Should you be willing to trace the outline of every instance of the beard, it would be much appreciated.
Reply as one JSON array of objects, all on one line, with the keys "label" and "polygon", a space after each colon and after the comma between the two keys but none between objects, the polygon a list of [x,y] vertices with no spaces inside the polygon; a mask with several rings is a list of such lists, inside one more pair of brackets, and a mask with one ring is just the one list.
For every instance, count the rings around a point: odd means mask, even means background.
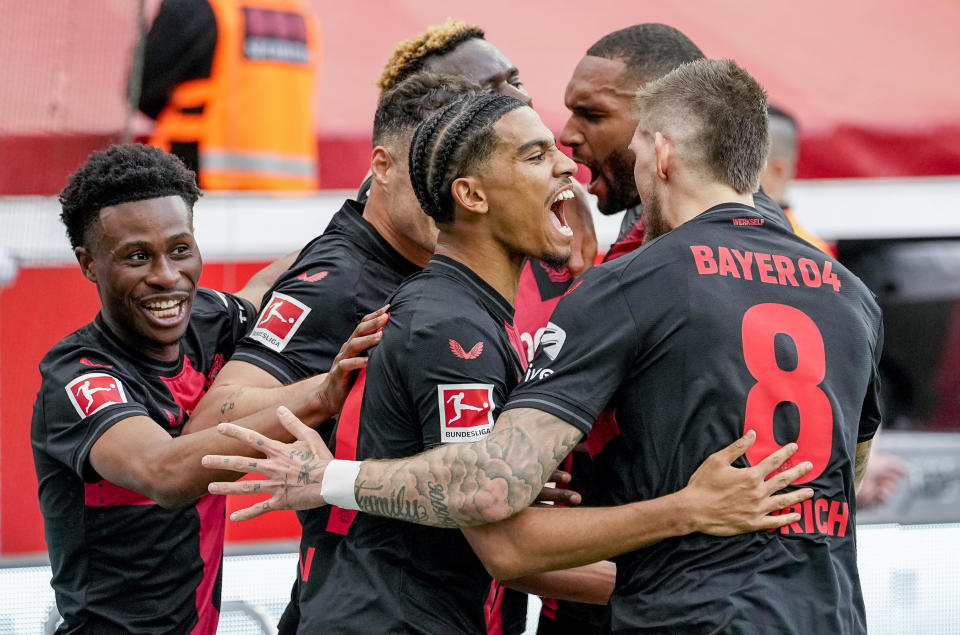
[{"label": "beard", "polygon": [[634,174],[634,158],[632,153],[627,150],[612,153],[607,159],[606,163],[600,169],[602,177],[607,182],[607,199],[598,201],[598,210],[605,215],[611,215],[640,204],[640,198],[638,194]]},{"label": "beard", "polygon": [[659,197],[655,192],[652,192],[643,198],[643,213],[642,217],[644,226],[643,245],[670,231],[663,220],[662,209]]},{"label": "beard", "polygon": [[550,252],[544,252],[539,257],[539,259],[548,266],[554,269],[561,269],[565,267],[570,259],[572,254],[570,251],[565,254],[558,254]]}]

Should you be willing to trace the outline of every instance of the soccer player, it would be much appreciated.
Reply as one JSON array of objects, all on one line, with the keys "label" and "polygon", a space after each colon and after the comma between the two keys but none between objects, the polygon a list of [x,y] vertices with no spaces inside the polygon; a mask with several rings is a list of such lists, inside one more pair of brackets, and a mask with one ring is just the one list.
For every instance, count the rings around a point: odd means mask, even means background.
[{"label": "soccer player", "polygon": [[[287,385],[327,370],[337,354],[339,340],[349,334],[359,317],[383,305],[403,279],[421,270],[433,254],[437,233],[433,220],[423,212],[412,189],[407,169],[407,155],[412,131],[427,116],[459,95],[478,90],[476,85],[464,79],[424,72],[413,75],[384,93],[373,121],[372,180],[366,204],[347,199],[323,234],[307,244],[291,267],[278,278],[250,335],[240,343],[208,395],[212,409],[230,411],[231,405],[258,401],[260,392]],[[280,632],[317,632],[312,623],[324,615],[330,600],[320,591],[334,550],[350,526],[350,516],[326,508],[302,512],[298,515],[302,528],[300,563],[290,602],[279,623]],[[344,413],[336,440],[337,457],[354,458],[355,441],[344,439],[357,415],[355,410]],[[319,428],[325,438],[331,439],[333,421]]]},{"label": "soccer player", "polygon": [[[214,633],[218,619],[220,566],[223,546],[224,499],[204,495],[212,474],[194,465],[210,449],[231,447],[212,427],[217,419],[195,420],[190,416],[241,336],[248,330],[263,294],[282,267],[268,267],[235,296],[196,287],[203,264],[193,234],[193,206],[199,195],[194,176],[178,159],[155,148],[130,143],[92,154],[61,193],[62,219],[84,276],[97,286],[102,308],[94,321],[63,339],[41,361],[42,384],[35,405],[31,435],[57,606],[64,620],[58,633]],[[290,389],[276,392],[264,407],[292,399],[311,421],[319,423],[338,411],[346,392],[346,375],[365,361],[340,357],[331,376],[312,378]],[[272,408],[237,421],[275,437],[290,438],[276,422]],[[384,322],[377,315],[366,327],[371,334]],[[379,339],[374,335],[360,342],[354,353]],[[205,431],[182,435],[188,422]],[[234,412],[238,418],[255,410]]]},{"label": "soccer player", "polygon": [[[419,127],[411,151],[411,175],[422,206],[437,218],[442,231],[437,256],[425,272],[407,282],[395,295],[390,327],[369,365],[379,380],[368,384],[358,443],[373,456],[400,456],[437,443],[439,447],[411,459],[354,462],[334,461],[324,474],[323,446],[284,414],[285,421],[298,429],[296,451],[231,426],[221,426],[225,432],[261,444],[269,458],[263,461],[218,456],[204,457],[204,465],[266,473],[275,496],[267,505],[300,507],[327,502],[401,520],[442,527],[460,526],[489,571],[504,578],[594,561],[664,539],[699,532],[726,535],[757,528],[774,528],[802,518],[764,515],[790,500],[799,506],[813,491],[806,489],[768,497],[813,466],[805,461],[765,481],[796,448],[792,443],[751,468],[737,469],[728,465],[750,445],[752,433],[712,456],[701,449],[721,438],[735,439],[741,434],[697,435],[695,460],[704,464],[685,473],[683,481],[647,498],[619,492],[620,481],[609,483],[615,504],[657,497],[623,506],[593,509],[526,508],[538,487],[596,419],[600,409],[580,421],[582,408],[607,400],[591,392],[598,389],[625,376],[606,367],[578,389],[577,410],[565,405],[569,423],[549,412],[526,409],[504,413],[491,433],[494,412],[522,367],[510,349],[509,306],[524,252],[563,257],[570,237],[551,220],[568,187],[573,164],[559,153],[550,134],[533,111],[507,96],[482,96],[439,112]],[[332,629],[381,630],[395,624],[432,632],[477,632],[477,568],[461,536],[359,515],[355,531],[340,547],[337,564],[348,559],[359,576],[340,586],[351,599],[331,603],[342,618]],[[558,329],[541,343],[538,359],[558,358],[582,331]],[[636,323],[618,313],[594,331],[593,344],[609,354],[616,332],[611,323],[629,329]],[[672,464],[690,461],[681,451],[636,466],[672,474]],[[535,365],[525,376],[534,383],[552,377],[550,369]],[[665,411],[658,421],[669,431],[684,420]],[[211,492],[244,492],[248,485],[214,484]],[[596,365],[596,354],[577,343],[578,355]],[[578,308],[579,326],[598,317]],[[683,400],[674,393],[670,403],[682,412]],[[624,345],[620,355],[637,354],[637,346]],[[259,506],[234,517],[256,516],[264,507]],[[464,403],[484,409],[465,416]],[[290,474],[311,475],[296,486]],[[632,435],[631,419],[621,420],[615,419]],[[457,320],[443,319],[455,305]],[[679,379],[664,374],[664,383],[677,384]],[[495,526],[468,527],[507,519]],[[582,287],[598,276],[587,273]]]}]

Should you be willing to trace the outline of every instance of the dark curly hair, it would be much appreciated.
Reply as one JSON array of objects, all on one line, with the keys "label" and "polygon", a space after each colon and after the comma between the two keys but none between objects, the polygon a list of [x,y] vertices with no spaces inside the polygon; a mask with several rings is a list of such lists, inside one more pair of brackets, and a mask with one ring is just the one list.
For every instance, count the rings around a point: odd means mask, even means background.
[{"label": "dark curly hair", "polygon": [[417,126],[436,111],[460,96],[468,94],[477,94],[481,92],[479,85],[463,77],[441,74],[429,71],[422,71],[408,77],[385,92],[379,103],[375,114],[372,140],[374,146],[384,145],[390,137],[402,137],[405,142]]},{"label": "dark curly hair", "polygon": [[704,54],[688,37],[674,27],[657,23],[643,23],[624,28],[606,35],[588,49],[587,55],[591,56],[622,60],[633,78],[642,83],[659,78],[682,64],[703,58]]},{"label": "dark curly hair", "polygon": [[102,208],[123,203],[174,195],[181,195],[192,215],[193,206],[200,195],[195,173],[187,168],[178,158],[157,148],[140,144],[111,145],[107,150],[93,152],[81,167],[68,178],[68,183],[58,196],[62,207],[61,219],[66,227],[68,239],[73,247],[84,246],[87,230],[98,217]]},{"label": "dark curly hair", "polygon": [[412,186],[424,212],[431,216],[437,224],[450,223],[454,217],[454,205],[451,189],[454,180],[470,173],[483,164],[496,147],[497,139],[492,126],[507,113],[527,105],[516,98],[498,94],[470,95],[455,101],[436,112],[416,129],[410,145],[409,170]]}]

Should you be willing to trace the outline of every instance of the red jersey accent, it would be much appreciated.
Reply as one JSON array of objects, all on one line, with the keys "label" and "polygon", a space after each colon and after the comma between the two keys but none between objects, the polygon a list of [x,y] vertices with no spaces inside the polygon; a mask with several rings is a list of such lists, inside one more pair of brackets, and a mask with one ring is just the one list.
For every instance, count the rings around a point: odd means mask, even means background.
[{"label": "red jersey accent", "polygon": [[84,483],[85,505],[93,507],[104,507],[138,505],[152,505],[157,503],[139,493],[119,486],[105,480],[94,483]]},{"label": "red jersey accent", "polygon": [[[362,403],[366,377],[366,368],[362,368],[359,373],[344,403],[336,430],[335,459],[355,460],[360,418],[360,410]],[[357,514],[357,510],[347,510],[331,505],[329,518],[326,529],[331,532],[345,536]],[[309,574],[309,564],[306,565],[307,577]],[[312,555],[308,552],[308,558]]]},{"label": "red jersey accent", "polygon": [[482,354],[484,345],[482,341],[476,343],[469,351],[465,351],[460,343],[453,339],[449,339],[449,344],[451,352],[456,356],[462,359],[476,359]]},{"label": "red jersey accent", "polygon": [[213,587],[216,583],[223,554],[223,540],[225,525],[226,496],[204,495],[198,502],[196,506],[200,521],[199,544],[200,556],[204,563],[203,578],[199,585],[195,596],[198,620],[196,625],[190,635],[205,635],[216,632],[220,612],[212,602]]},{"label": "red jersey accent", "polygon": [[182,371],[172,378],[160,377],[169,390],[175,401],[189,416],[204,393],[207,385],[205,376],[193,368],[189,358],[185,356]]},{"label": "red jersey accent", "polygon": [[313,274],[308,275],[306,271],[300,273],[297,277],[298,280],[309,282],[318,282],[324,279],[328,275],[329,271],[323,271]]}]

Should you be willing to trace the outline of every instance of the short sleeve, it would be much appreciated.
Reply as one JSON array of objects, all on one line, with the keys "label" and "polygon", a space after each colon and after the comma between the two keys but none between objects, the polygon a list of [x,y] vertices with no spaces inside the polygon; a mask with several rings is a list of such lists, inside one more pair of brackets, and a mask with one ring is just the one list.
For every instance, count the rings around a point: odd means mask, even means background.
[{"label": "short sleeve", "polygon": [[41,365],[42,384],[39,397],[40,423],[39,438],[34,439],[47,454],[66,465],[85,481],[92,482],[100,479],[88,464],[89,453],[94,443],[114,424],[132,416],[149,416],[143,401],[138,378],[125,371],[120,361],[113,359],[97,350],[78,347],[70,351],[59,352],[55,359]]},{"label": "short sleeve", "polygon": [[879,361],[881,356],[884,336],[882,320],[878,330],[877,343],[874,350],[871,376],[862,408],[858,431],[858,443],[870,440],[874,437],[881,423],[882,416],[881,391],[881,383],[879,369]]},{"label": "short sleeve", "polygon": [[419,416],[423,445],[427,448],[446,443],[469,442],[481,439],[491,431],[495,420],[506,401],[509,391],[505,380],[514,369],[508,356],[516,353],[505,347],[503,338],[490,327],[463,320],[447,320],[438,324],[422,327],[413,331],[405,348],[409,373],[406,380],[406,391],[413,397],[413,404]]},{"label": "short sleeve", "polygon": [[600,265],[585,273],[559,302],[541,338],[532,363],[527,371],[524,382],[514,391],[506,408],[534,408],[554,415],[589,434],[593,423],[612,398],[637,355],[638,344],[636,323],[620,289],[618,278],[609,265]]},{"label": "short sleeve", "polygon": [[295,277],[288,277],[278,282],[267,297],[250,333],[238,345],[232,359],[251,363],[270,374],[283,384],[289,384],[328,370],[339,350],[364,315],[358,310],[355,289],[357,281],[355,271],[320,264]]}]

